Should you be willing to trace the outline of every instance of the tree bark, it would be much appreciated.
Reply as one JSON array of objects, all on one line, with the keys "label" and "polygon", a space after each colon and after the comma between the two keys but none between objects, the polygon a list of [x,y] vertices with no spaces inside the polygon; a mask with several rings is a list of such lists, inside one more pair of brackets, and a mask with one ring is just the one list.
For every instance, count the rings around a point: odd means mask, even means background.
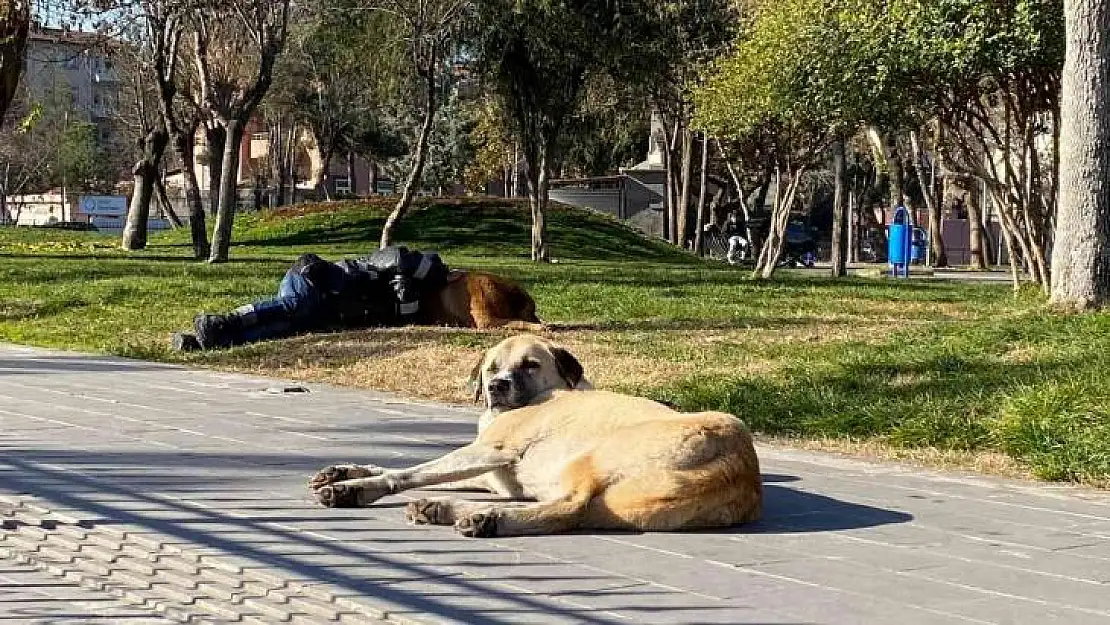
[{"label": "tree bark", "polygon": [[208,190],[209,198],[208,211],[209,215],[217,215],[219,211],[220,191],[222,184],[223,162],[227,140],[225,128],[219,124],[209,123],[206,127],[205,132],[208,160]]},{"label": "tree bark", "polygon": [[356,174],[356,160],[353,150],[347,150],[346,160],[349,188],[349,193],[353,196],[358,196],[358,188]]},{"label": "tree bark", "polygon": [[189,212],[189,223],[194,256],[198,260],[207,259],[210,253],[206,222],[206,214],[204,208],[200,189],[196,176],[194,161],[195,152],[194,135],[198,126],[194,124],[190,128],[176,130],[173,142],[175,151],[182,165],[183,188],[186,202]]},{"label": "tree bark", "polygon": [[[726,167],[730,175],[737,190],[742,215],[744,219],[745,235],[750,249],[754,249],[755,244],[751,222],[751,216],[749,208],[747,204],[748,199],[745,195],[741,180],[733,164],[726,159]],[[769,182],[762,185],[762,196],[765,200],[766,190]],[[718,148],[720,152],[719,144]]]},{"label": "tree bark", "polygon": [[976,188],[967,204],[967,220],[969,227],[969,241],[970,265],[972,269],[981,271],[987,269],[989,265],[987,256],[985,252],[987,245],[983,235],[982,206],[984,199]]},{"label": "tree bark", "polygon": [[24,58],[31,19],[30,14],[30,0],[0,0],[0,120],[4,119],[8,108],[15,96],[24,66]]},{"label": "tree bark", "polygon": [[334,147],[330,144],[321,149],[322,166],[322,170],[319,182],[319,190],[324,200],[329,202],[333,199],[331,191],[331,166],[334,159]]},{"label": "tree bark", "polygon": [[706,212],[708,205],[706,201],[707,188],[708,184],[708,166],[709,140],[707,135],[703,134],[701,156],[699,190],[696,212],[696,218],[694,238],[695,243],[694,250],[701,257],[704,253],[704,243],[703,236],[706,217]]},{"label": "tree bark", "polygon": [[174,230],[175,229],[183,227],[184,225],[173,206],[168,196],[165,186],[163,178],[159,176],[156,180],[155,189],[158,195],[163,211],[168,218]]},{"label": "tree bark", "polygon": [[228,261],[234,219],[238,197],[238,173],[241,142],[244,130],[244,123],[238,119],[233,118],[225,122],[226,129],[219,190],[218,209],[212,240],[212,247],[209,259],[209,263],[221,263]]},{"label": "tree bark", "polygon": [[159,175],[160,164],[169,140],[167,132],[161,127],[149,130],[141,140],[143,156],[133,167],[133,179],[134,185],[126,222],[121,241],[121,248],[131,251],[144,249],[147,243],[148,225],[151,201]]},{"label": "tree bark", "polygon": [[938,197],[934,163],[932,172],[926,170],[924,161],[925,156],[916,131],[911,131],[910,136],[914,170],[925,202],[928,215],[928,233],[931,256],[930,265],[936,267],[946,267],[948,263],[941,231],[941,199]]},{"label": "tree bark", "polygon": [[834,196],[833,203],[832,243],[831,258],[831,277],[836,278],[847,276],[848,217],[845,180],[846,174],[845,141],[839,140],[833,147]]},{"label": "tree bark", "polygon": [[[799,168],[792,172],[787,170],[785,177],[781,169],[776,172],[776,196],[768,235],[756,264],[755,276],[766,280],[772,278],[785,247],[785,234],[789,221],[791,210],[801,178],[804,173],[804,168]],[[784,179],[787,184],[783,187]]]},{"label": "tree bark", "polygon": [[664,131],[664,148],[663,152],[664,170],[664,190],[662,224],[662,231],[661,235],[664,240],[672,243],[672,222],[674,211],[674,186],[672,174],[674,165],[671,150],[670,134]]},{"label": "tree bark", "polygon": [[692,174],[693,134],[689,129],[682,129],[680,198],[677,205],[676,244],[685,249],[689,238],[689,208],[690,187]]},{"label": "tree bark", "polygon": [[418,136],[416,152],[412,166],[398,202],[387,219],[381,235],[380,246],[384,248],[392,244],[393,232],[397,224],[409,211],[416,189],[421,184],[425,162],[427,157],[428,147],[436,110],[436,95],[435,66],[434,62],[426,71],[425,79],[426,98],[424,104],[424,119]]},{"label": "tree bark", "polygon": [[904,191],[905,181],[905,175],[903,163],[898,148],[896,136],[892,133],[888,133],[884,140],[890,175],[890,201],[892,210],[897,207],[903,205],[905,201],[905,195]]},{"label": "tree bark", "polygon": [[529,197],[532,211],[531,254],[533,262],[550,262],[550,256],[547,240],[546,210],[549,198],[549,158],[550,142],[544,139],[539,147],[539,154],[538,165],[529,164]]},{"label": "tree bark", "polygon": [[1066,38],[1066,54],[1062,85],[1060,189],[1056,234],[1053,248],[1051,300],[1055,305],[1071,309],[1087,309],[1103,307],[1110,301],[1110,4],[1102,0],[1065,0]]}]

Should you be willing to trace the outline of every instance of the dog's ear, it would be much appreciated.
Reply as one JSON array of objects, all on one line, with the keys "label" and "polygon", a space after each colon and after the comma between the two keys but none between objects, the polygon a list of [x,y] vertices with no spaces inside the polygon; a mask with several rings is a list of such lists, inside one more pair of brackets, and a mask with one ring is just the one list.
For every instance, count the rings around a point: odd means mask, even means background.
[{"label": "dog's ear", "polygon": [[476,403],[480,402],[483,392],[481,376],[483,365],[485,361],[485,353],[483,353],[471,372],[468,381],[468,389],[473,395],[473,401]]},{"label": "dog's ear", "polygon": [[583,367],[580,363],[570,352],[563,348],[559,347],[554,347],[551,351],[555,358],[560,375],[567,383],[569,388],[575,388],[582,380],[584,373]]}]

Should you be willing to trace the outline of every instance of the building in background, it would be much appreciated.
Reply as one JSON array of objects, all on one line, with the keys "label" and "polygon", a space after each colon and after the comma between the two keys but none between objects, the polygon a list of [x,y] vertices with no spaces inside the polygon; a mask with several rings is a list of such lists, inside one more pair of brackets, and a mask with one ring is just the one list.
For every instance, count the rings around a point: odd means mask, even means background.
[{"label": "building in background", "polygon": [[69,116],[69,120],[90,123],[95,127],[98,147],[109,149],[116,147],[122,139],[119,135],[118,115],[120,94],[120,80],[109,51],[111,42],[96,33],[69,32],[47,28],[32,29],[28,42],[23,80],[30,101],[43,104],[48,114],[63,114]]}]

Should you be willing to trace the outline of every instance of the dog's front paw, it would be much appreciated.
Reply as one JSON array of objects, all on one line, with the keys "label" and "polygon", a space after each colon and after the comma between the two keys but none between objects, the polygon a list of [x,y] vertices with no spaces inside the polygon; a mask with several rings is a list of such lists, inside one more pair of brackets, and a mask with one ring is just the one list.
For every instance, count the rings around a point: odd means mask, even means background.
[{"label": "dog's front paw", "polygon": [[391,492],[387,485],[363,484],[350,484],[341,482],[322,487],[315,490],[315,496],[318,502],[326,507],[333,508],[345,508],[364,507],[368,506],[387,494]]},{"label": "dog's front paw", "polygon": [[484,538],[495,537],[497,530],[497,513],[492,512],[475,513],[461,518],[455,522],[454,527],[457,532],[465,537]]},{"label": "dog's front paw", "polygon": [[380,476],[386,469],[370,465],[341,464],[329,466],[316,473],[309,481],[310,488],[316,490],[328,485],[352,479]]},{"label": "dog's front paw", "polygon": [[439,525],[451,524],[454,520],[449,503],[441,500],[427,499],[421,499],[407,504],[405,511],[406,520],[410,523],[418,525],[432,524]]}]

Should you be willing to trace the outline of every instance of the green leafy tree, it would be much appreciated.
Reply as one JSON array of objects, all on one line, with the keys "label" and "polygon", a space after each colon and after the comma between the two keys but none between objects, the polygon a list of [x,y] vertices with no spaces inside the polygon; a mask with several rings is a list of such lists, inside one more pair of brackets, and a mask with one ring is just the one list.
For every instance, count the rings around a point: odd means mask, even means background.
[{"label": "green leafy tree", "polygon": [[581,0],[558,2],[547,0],[484,0],[477,3],[477,22],[483,25],[473,43],[480,72],[488,88],[496,95],[525,161],[532,216],[532,260],[539,262],[550,262],[546,222],[550,175],[561,157],[561,139],[568,123],[579,109],[588,75],[611,67],[624,45],[617,36],[621,7],[601,0]]},{"label": "green leafy tree", "polygon": [[705,64],[721,55],[733,43],[742,24],[741,18],[750,11],[749,3],[729,0],[645,0],[627,9],[620,19],[615,40],[629,43],[611,59],[609,71],[646,101],[660,118],[666,130],[662,137],[665,170],[664,227],[666,238],[676,244],[687,240],[691,223],[689,198],[692,184],[694,143],[690,120],[693,111],[690,88],[697,80]]},{"label": "green leafy tree", "polygon": [[752,145],[747,151],[763,162],[762,166],[773,172],[775,197],[769,228],[756,264],[756,274],[764,278],[772,277],[785,247],[785,231],[803,176],[827,147],[854,124],[854,98],[846,91],[826,87],[821,81],[828,79],[839,46],[826,38],[840,16],[828,13],[821,0],[785,0],[764,6],[737,44],[734,53],[717,61],[705,77],[704,83],[694,90],[695,126],[714,135]]},{"label": "green leafy tree", "polygon": [[192,54],[197,73],[198,103],[211,125],[223,135],[217,212],[209,263],[227,262],[231,243],[233,222],[238,200],[238,181],[240,149],[246,125],[272,84],[274,66],[285,45],[291,6],[290,0],[220,0],[220,2],[199,4],[190,14],[193,26]]},{"label": "green leafy tree", "polygon": [[88,191],[103,189],[109,186],[109,174],[105,167],[107,160],[106,156],[97,144],[97,130],[95,125],[85,122],[75,122],[71,121],[63,131],[56,157],[53,179],[54,183],[72,190]]},{"label": "green leafy tree", "polygon": [[380,118],[383,109],[397,101],[404,80],[402,69],[406,60],[404,43],[396,33],[400,30],[396,15],[379,11],[349,11],[349,3],[341,2],[304,7],[291,27],[288,47],[275,70],[275,83],[270,96],[271,112],[279,116],[286,113],[312,132],[323,165],[319,183],[327,197],[330,166],[336,156],[356,154],[365,151],[358,143],[365,135],[364,126]]},{"label": "green leafy tree", "polygon": [[975,0],[900,0],[891,4],[886,22],[894,32],[889,35],[892,49],[898,50],[896,69],[906,78],[901,82],[938,122],[943,139],[937,143],[949,169],[982,180],[1000,218],[1017,286],[1019,261],[1033,279],[1047,290],[1050,280],[1048,253],[1051,242],[1052,217],[1055,213],[1059,173],[1060,85],[1064,55],[1063,9],[1057,0],[1009,0],[988,3]]},{"label": "green leafy tree", "polygon": [[395,227],[411,208],[412,201],[422,181],[437,110],[443,100],[444,67],[450,65],[473,15],[474,3],[468,0],[367,0],[365,7],[395,17],[398,35],[403,42],[409,59],[408,72],[413,78],[421,104],[420,109],[421,123],[415,139],[411,146],[413,151],[408,173],[396,205],[387,219],[382,231],[380,245],[384,247],[391,244]]}]

